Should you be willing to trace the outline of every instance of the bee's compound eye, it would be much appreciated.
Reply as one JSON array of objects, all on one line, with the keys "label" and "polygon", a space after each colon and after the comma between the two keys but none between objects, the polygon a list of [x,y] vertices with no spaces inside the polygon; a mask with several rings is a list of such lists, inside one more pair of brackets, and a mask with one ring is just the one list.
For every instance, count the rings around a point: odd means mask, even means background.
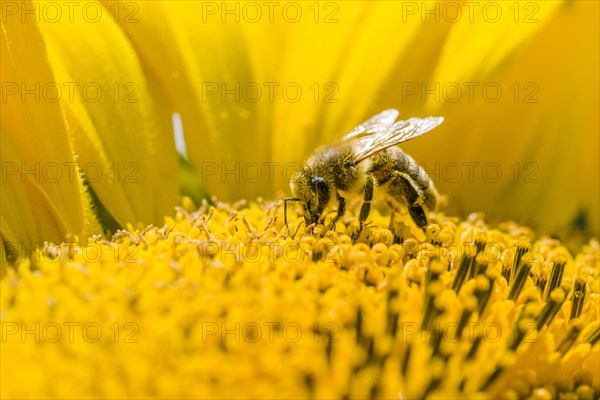
[{"label": "bee's compound eye", "polygon": [[353,162],[354,161],[349,160],[345,161],[343,165],[345,169],[346,168],[350,168],[355,166],[355,163]]}]

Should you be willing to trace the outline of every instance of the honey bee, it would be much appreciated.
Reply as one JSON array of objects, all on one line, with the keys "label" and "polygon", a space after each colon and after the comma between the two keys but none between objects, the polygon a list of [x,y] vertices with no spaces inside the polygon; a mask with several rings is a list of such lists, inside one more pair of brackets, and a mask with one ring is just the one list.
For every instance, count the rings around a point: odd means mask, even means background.
[{"label": "honey bee", "polygon": [[290,184],[294,197],[284,199],[284,219],[287,227],[287,201],[298,201],[302,203],[304,218],[307,225],[322,223],[321,216],[326,208],[337,200],[337,213],[332,222],[332,226],[344,215],[346,207],[346,196],[354,194],[362,194],[364,199],[359,216],[359,235],[369,214],[375,186],[382,188],[388,201],[395,210],[405,205],[415,223],[424,230],[428,223],[426,211],[436,211],[438,203],[438,194],[432,182],[423,169],[407,154],[395,145],[422,135],[444,122],[442,117],[413,118],[396,121],[400,113],[394,109],[388,109],[374,116],[334,143],[317,148],[313,155],[306,162],[306,166],[292,177]]}]

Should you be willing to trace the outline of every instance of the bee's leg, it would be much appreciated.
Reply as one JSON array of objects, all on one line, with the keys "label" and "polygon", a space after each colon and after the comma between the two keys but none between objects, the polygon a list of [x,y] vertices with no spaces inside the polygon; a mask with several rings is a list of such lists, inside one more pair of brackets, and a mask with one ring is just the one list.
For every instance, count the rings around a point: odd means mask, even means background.
[{"label": "bee's leg", "polygon": [[396,206],[388,199],[386,199],[386,201],[391,210],[390,215],[390,221],[388,229],[391,231],[393,231],[394,220],[395,218]]},{"label": "bee's leg", "polygon": [[372,197],[373,199],[373,177],[369,176],[365,185],[364,192],[364,201],[361,208],[359,216],[359,229],[354,239],[355,241],[359,238],[362,231],[365,220],[368,218],[370,212]]},{"label": "bee's leg", "polygon": [[328,227],[328,230],[335,230],[336,224],[339,219],[345,214],[346,206],[345,198],[341,196],[337,193],[338,206],[336,215],[333,217]]},{"label": "bee's leg", "polygon": [[423,197],[419,188],[412,178],[407,174],[399,172],[396,172],[397,178],[402,185],[403,189],[408,205],[408,210],[412,218],[417,225],[425,231],[425,229],[428,224],[427,217],[425,212],[421,205],[423,201]]},{"label": "bee's leg", "polygon": [[364,222],[368,217],[370,212],[372,197],[373,199],[373,178],[369,176],[366,183],[364,190],[364,202],[362,205],[359,217],[360,224],[361,230]]},{"label": "bee's leg", "polygon": [[337,196],[338,204],[337,215],[333,218],[332,223],[332,224],[335,228],[335,223],[345,214],[346,204],[344,197],[340,196],[338,192]]}]

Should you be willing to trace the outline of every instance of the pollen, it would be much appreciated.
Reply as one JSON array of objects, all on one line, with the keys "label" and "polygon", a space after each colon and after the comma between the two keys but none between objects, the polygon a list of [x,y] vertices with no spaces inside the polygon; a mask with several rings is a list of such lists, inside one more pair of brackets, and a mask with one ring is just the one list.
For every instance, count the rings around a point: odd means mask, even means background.
[{"label": "pollen", "polygon": [[45,246],[3,274],[0,290],[2,338],[0,395],[4,398],[353,398],[596,398],[600,397],[599,244],[594,238],[574,255],[553,238],[535,237],[530,229],[511,222],[492,227],[477,213],[464,220],[434,212],[424,233],[407,214],[396,214],[390,224],[390,214],[376,204],[358,241],[351,233],[359,216],[351,209],[333,225],[305,227],[301,212],[292,212],[289,227],[283,224],[283,204],[278,200],[195,206],[187,197],[173,215],[165,217],[164,225],[118,231],[109,241],[96,236],[83,245],[70,242]]}]

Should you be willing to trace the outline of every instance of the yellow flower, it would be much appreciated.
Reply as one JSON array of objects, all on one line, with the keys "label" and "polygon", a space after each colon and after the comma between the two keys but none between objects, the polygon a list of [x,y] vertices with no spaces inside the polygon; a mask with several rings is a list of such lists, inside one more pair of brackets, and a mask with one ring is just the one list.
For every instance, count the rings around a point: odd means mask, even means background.
[{"label": "yellow flower", "polygon": [[1,282],[0,305],[2,312],[1,392],[2,398],[272,398],[461,398],[553,398],[564,397],[597,398],[600,388],[599,266],[598,241],[592,241],[573,257],[556,239],[534,238],[530,230],[511,222],[493,229],[476,216],[465,221],[435,213],[426,235],[404,214],[397,219],[399,230],[382,229],[390,218],[374,210],[371,223],[355,245],[347,234],[357,222],[352,213],[338,222],[336,231],[309,233],[294,214],[287,229],[276,216],[281,212],[281,201],[254,203],[236,207],[220,203],[215,209],[204,204],[198,210],[188,198],[173,218],[167,217],[163,226],[117,233],[111,241],[95,239],[83,246],[68,244],[49,246],[35,253],[36,271],[28,261],[8,271]]},{"label": "yellow flower", "polygon": [[[599,244],[596,238],[579,247],[568,224],[573,220],[588,235],[598,231],[598,3],[581,1],[508,2],[366,1],[340,2],[61,2],[28,0],[1,2],[2,148],[0,311],[1,341],[0,395],[4,398],[458,398],[596,398],[600,396]],[[404,116],[442,115],[446,122],[439,130],[403,147],[420,161],[448,200],[446,209],[431,214],[425,233],[403,211],[392,221],[377,200],[361,236],[356,240],[356,205],[349,203],[346,215],[330,228],[306,225],[291,208],[291,226],[283,226],[281,200],[267,201],[288,188],[290,176],[316,146],[333,140],[370,116],[386,108],[399,108]]]}]

